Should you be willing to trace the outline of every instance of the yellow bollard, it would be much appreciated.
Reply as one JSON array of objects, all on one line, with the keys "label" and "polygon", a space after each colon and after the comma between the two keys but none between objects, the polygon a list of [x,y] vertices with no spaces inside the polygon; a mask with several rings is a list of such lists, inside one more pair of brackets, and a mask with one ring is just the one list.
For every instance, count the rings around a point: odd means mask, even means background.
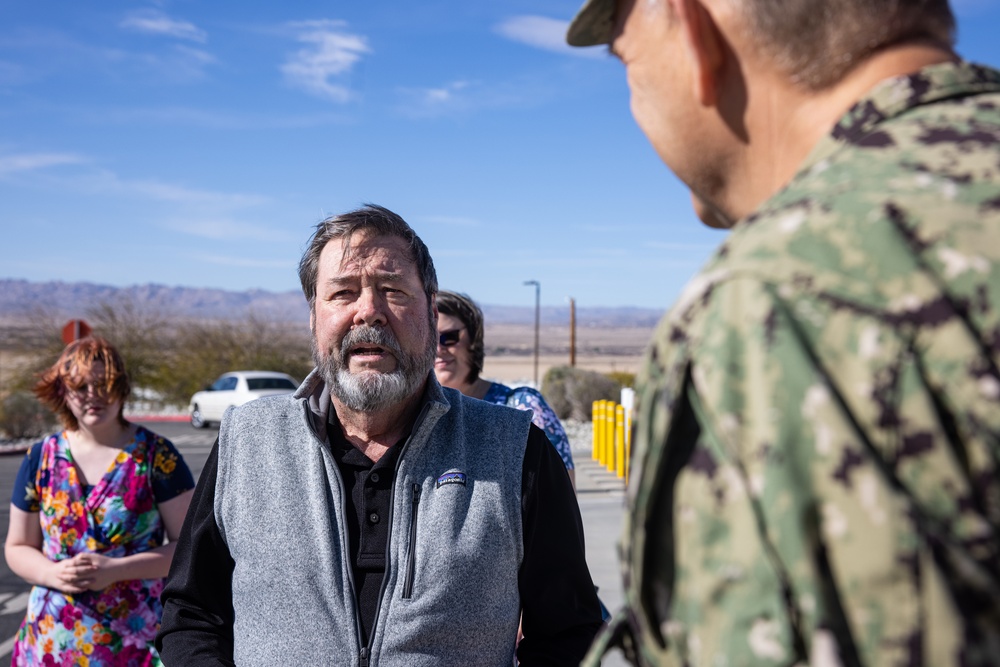
[{"label": "yellow bollard", "polygon": [[599,460],[599,441],[601,433],[601,429],[598,428],[600,412],[600,401],[592,401],[592,460]]},{"label": "yellow bollard", "polygon": [[615,472],[620,480],[625,477],[625,406],[619,405],[615,410]]},{"label": "yellow bollard", "polygon": [[598,409],[597,420],[595,423],[595,429],[597,430],[598,438],[598,448],[596,461],[603,462],[604,452],[605,431],[604,426],[604,401],[598,401]]},{"label": "yellow bollard", "polygon": [[601,465],[607,468],[608,462],[608,450],[610,449],[610,445],[608,442],[608,412],[611,408],[611,401],[604,401],[604,411],[601,417]]},{"label": "yellow bollard", "polygon": [[608,401],[605,407],[604,418],[604,466],[610,472],[615,472],[615,407],[616,403],[613,401]]},{"label": "yellow bollard", "polygon": [[608,401],[608,411],[605,418],[608,425],[608,429],[605,433],[608,440],[607,445],[608,449],[605,453],[604,464],[610,473],[615,471],[615,409],[619,405],[613,401]]},{"label": "yellow bollard", "polygon": [[605,442],[606,438],[605,407],[606,401],[600,400],[598,403],[598,417],[595,426],[599,433],[599,439],[597,457],[596,461],[603,466],[605,458]]}]

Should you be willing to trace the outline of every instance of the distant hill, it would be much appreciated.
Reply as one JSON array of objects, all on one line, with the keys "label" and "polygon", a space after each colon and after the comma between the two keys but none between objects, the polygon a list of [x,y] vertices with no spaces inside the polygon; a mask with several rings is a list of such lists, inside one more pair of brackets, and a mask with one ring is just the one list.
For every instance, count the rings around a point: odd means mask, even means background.
[{"label": "distant hill", "polygon": [[[239,319],[250,313],[276,321],[304,321],[308,319],[307,305],[300,291],[270,292],[262,290],[234,291],[206,288],[176,287],[154,284],[119,287],[82,282],[34,282],[18,279],[0,279],[0,318],[17,319],[27,316],[34,310],[43,309],[68,318],[85,316],[88,310],[102,304],[130,302],[142,308],[152,308],[174,317],[197,319]],[[658,309],[627,307],[577,307],[577,323],[579,327],[652,327],[664,313]],[[529,324],[534,322],[534,307],[482,305],[487,322],[494,324]],[[543,325],[568,324],[569,306],[551,307],[542,306],[540,314]]]}]

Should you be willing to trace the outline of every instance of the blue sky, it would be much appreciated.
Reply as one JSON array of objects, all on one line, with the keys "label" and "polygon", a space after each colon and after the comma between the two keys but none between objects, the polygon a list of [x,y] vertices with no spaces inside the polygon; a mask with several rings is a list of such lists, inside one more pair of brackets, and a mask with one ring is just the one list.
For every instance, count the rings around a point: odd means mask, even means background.
[{"label": "blue sky", "polygon": [[[562,33],[580,0],[315,2],[78,0],[70,2],[0,0],[0,277],[132,285],[141,283],[281,291],[299,288],[294,268],[313,225],[325,216],[371,201],[393,208],[412,224],[431,249],[443,287],[465,291],[486,304],[533,305],[534,290],[522,281],[537,278],[545,305],[564,305],[571,295],[582,306],[632,305],[665,309],[723,236],[694,219],[685,189],[660,162],[630,117],[623,67],[599,48],[582,50],[562,46]],[[963,0],[954,5],[959,18],[959,51],[972,60],[1000,65],[1000,4],[995,0]]]}]

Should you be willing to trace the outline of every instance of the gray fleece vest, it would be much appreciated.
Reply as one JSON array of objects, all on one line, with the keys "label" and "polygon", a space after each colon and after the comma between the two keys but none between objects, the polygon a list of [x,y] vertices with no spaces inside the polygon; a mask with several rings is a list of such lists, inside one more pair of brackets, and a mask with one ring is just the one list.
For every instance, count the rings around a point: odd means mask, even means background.
[{"label": "gray fleece vest", "polygon": [[299,665],[406,666],[477,665],[507,667],[512,663],[520,606],[517,582],[523,551],[521,512],[522,465],[531,414],[470,399],[451,389],[442,389],[431,375],[423,407],[398,463],[394,486],[387,563],[380,604],[369,646],[361,647],[344,511],[344,485],[329,447],[310,424],[323,385],[313,373],[294,396],[264,398],[227,411],[220,429],[214,518],[236,564],[232,579],[236,665],[242,666]]}]

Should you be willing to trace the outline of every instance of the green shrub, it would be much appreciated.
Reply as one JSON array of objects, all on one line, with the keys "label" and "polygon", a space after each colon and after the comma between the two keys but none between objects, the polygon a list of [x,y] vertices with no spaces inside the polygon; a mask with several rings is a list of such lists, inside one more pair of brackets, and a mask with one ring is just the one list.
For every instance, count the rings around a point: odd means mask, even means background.
[{"label": "green shrub", "polygon": [[[635,385],[636,374],[623,371],[612,371],[605,374],[608,378],[614,381],[619,385],[619,388],[633,388]],[[613,400],[618,400],[617,398]]]},{"label": "green shrub", "polygon": [[618,401],[620,397],[621,384],[607,375],[592,371],[566,366],[551,367],[543,379],[542,392],[546,400],[561,419],[570,418],[589,422],[592,415],[592,402],[599,400],[607,400]]},{"label": "green shrub", "polygon": [[39,437],[54,429],[55,421],[54,415],[50,412],[30,393],[18,391],[7,396],[0,404],[0,428],[9,438],[18,439]]},{"label": "green shrub", "polygon": [[223,373],[236,370],[262,370],[286,372],[300,381],[313,369],[308,329],[271,322],[251,315],[241,321],[189,321],[173,338],[171,347],[162,353],[155,375],[150,385],[162,394],[169,403],[185,405],[193,393],[202,389]]}]

